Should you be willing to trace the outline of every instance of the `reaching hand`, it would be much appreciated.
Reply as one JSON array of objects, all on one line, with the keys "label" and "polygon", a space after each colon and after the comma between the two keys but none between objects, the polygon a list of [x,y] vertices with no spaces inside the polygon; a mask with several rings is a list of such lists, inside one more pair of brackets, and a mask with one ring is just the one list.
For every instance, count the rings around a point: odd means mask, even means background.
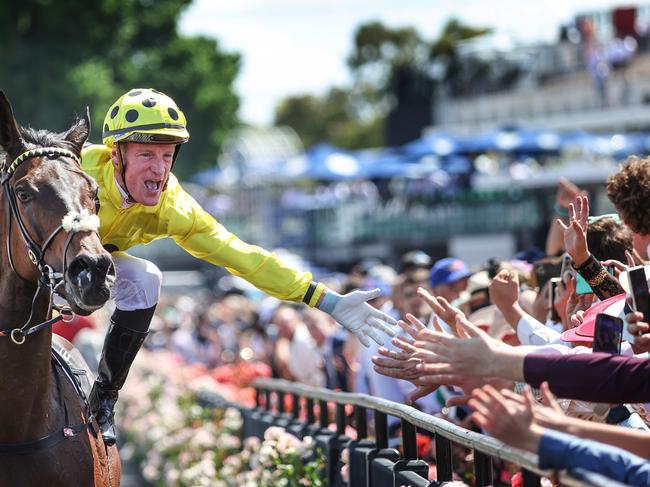
[{"label": "reaching hand", "polygon": [[583,312],[589,309],[594,300],[595,296],[593,293],[583,294],[576,293],[576,285],[577,281],[575,277],[571,277],[567,283],[566,289],[568,295],[565,310],[567,319],[566,324],[573,323],[573,316],[582,311]]},{"label": "reaching hand", "polygon": [[558,190],[556,194],[556,203],[559,207],[563,208],[568,209],[570,205],[575,199],[575,198],[584,193],[580,188],[570,181],[564,178],[562,178],[559,183]]},{"label": "reaching hand", "polygon": [[381,346],[378,351],[381,356],[373,356],[371,359],[374,364],[374,370],[380,374],[399,379],[411,381],[418,379],[421,374],[415,367],[422,361],[414,356],[417,350],[413,345],[414,341],[417,337],[419,331],[427,328],[414,316],[408,313],[406,317],[409,323],[400,319],[397,324],[405,331],[408,336],[394,337],[391,342],[401,351],[391,350]]},{"label": "reaching hand", "polygon": [[645,352],[650,351],[650,325],[642,320],[644,319],[643,313],[639,312],[632,312],[626,315],[627,328],[628,332],[634,337],[634,344],[635,349]]},{"label": "reaching hand", "polygon": [[388,325],[395,325],[397,320],[371,306],[366,302],[380,296],[380,289],[369,291],[356,291],[343,295],[339,295],[328,288],[318,308],[328,313],[341,325],[356,335],[360,342],[366,347],[370,346],[370,339],[383,346],[382,332],[390,336],[395,336],[395,331]]},{"label": "reaching hand", "polygon": [[517,272],[505,270],[501,270],[492,280],[488,289],[491,302],[497,306],[504,314],[515,306],[519,299],[519,280]]},{"label": "reaching hand", "polygon": [[432,296],[426,289],[420,287],[417,289],[417,293],[429,306],[435,314],[446,323],[447,323],[454,332],[457,332],[456,328],[453,326],[456,322],[456,317],[459,316],[465,318],[465,314],[459,309],[451,305],[445,298]]},{"label": "reaching hand", "polygon": [[636,255],[636,251],[625,250],[626,264],[614,259],[609,259],[601,262],[602,265],[606,267],[610,267],[614,268],[614,276],[618,279],[621,272],[627,271],[629,267],[634,267],[638,265],[642,265],[643,261],[639,258],[637,259]]},{"label": "reaching hand", "polygon": [[508,444],[533,452],[537,452],[542,430],[533,424],[532,401],[531,392],[527,390],[522,402],[508,398],[504,394],[511,391],[502,390],[501,393],[489,385],[473,390],[469,405],[475,410],[471,418],[494,437]]},{"label": "reaching hand", "polygon": [[570,315],[570,320],[571,328],[574,328],[579,326],[583,323],[584,319],[584,313],[586,313],[582,310],[578,310],[575,314]]},{"label": "reaching hand", "polygon": [[569,205],[569,223],[567,227],[560,219],[558,223],[562,228],[564,232],[564,243],[566,251],[571,257],[576,266],[583,264],[589,257],[589,251],[587,245],[587,234],[589,210],[589,203],[586,195],[581,195],[575,198],[575,202]]},{"label": "reaching hand", "polygon": [[417,350],[415,357],[421,359],[423,363],[416,367],[424,374],[441,375],[466,375],[482,377],[488,377],[492,375],[493,351],[503,345],[498,342],[460,316],[456,320],[457,329],[465,334],[467,338],[457,338],[453,336],[439,331],[423,330],[418,333],[418,340],[413,344]]},{"label": "reaching hand", "polygon": [[542,402],[543,406],[536,405],[533,410],[534,417],[534,421],[541,426],[550,428],[556,430],[565,431],[568,425],[567,417],[562,408],[550,390],[548,382],[543,382],[540,387],[542,398]]}]

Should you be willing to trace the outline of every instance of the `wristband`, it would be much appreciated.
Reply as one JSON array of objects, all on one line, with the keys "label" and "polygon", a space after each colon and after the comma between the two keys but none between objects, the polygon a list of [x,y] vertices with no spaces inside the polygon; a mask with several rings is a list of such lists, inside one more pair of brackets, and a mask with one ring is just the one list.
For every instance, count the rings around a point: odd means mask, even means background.
[{"label": "wristband", "polygon": [[569,213],[567,209],[561,206],[557,203],[556,202],[553,206],[554,211],[557,215],[562,217],[567,218],[569,217]]},{"label": "wristband", "polygon": [[323,295],[317,308],[331,315],[335,307],[341,299],[341,295],[340,295],[329,289],[323,292]]}]

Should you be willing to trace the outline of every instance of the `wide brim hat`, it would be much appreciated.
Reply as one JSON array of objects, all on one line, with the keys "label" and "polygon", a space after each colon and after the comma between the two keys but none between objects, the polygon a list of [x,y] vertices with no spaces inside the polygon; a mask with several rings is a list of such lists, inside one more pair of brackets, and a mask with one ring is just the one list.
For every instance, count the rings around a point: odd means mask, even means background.
[{"label": "wide brim hat", "polygon": [[[562,333],[561,340],[568,342],[589,342],[593,341],[595,330],[595,326],[596,316],[601,313],[625,319],[626,294],[623,293],[616,296],[609,298],[594,305],[584,314],[583,322],[578,326]],[[627,331],[624,325],[624,339],[628,342],[630,337],[625,337]]]}]

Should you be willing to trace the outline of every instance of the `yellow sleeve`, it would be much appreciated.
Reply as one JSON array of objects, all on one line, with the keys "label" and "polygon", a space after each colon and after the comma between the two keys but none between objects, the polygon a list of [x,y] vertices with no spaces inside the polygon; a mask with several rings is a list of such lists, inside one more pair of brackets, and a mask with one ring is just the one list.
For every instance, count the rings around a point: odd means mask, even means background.
[{"label": "yellow sleeve", "polygon": [[169,193],[167,200],[171,202],[165,212],[169,223],[169,234],[179,245],[195,257],[226,268],[232,274],[242,277],[259,289],[279,299],[298,302],[303,301],[314,308],[326,286],[320,283],[312,283],[312,275],[308,272],[301,272],[286,265],[275,255],[258,246],[245,243],[219,223],[210,215],[190,196],[177,185],[168,188]]}]

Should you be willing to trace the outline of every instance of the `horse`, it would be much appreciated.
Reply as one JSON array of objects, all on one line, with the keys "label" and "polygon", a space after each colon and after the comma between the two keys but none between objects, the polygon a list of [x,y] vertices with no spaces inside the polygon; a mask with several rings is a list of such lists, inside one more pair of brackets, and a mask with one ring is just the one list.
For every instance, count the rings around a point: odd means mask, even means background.
[{"label": "horse", "polygon": [[[20,487],[33,486],[116,487],[120,484],[121,466],[116,446],[106,447],[79,388],[69,378],[71,368],[60,364],[60,356],[52,353],[53,334],[49,325],[74,313],[85,316],[103,306],[109,298],[115,272],[110,254],[103,248],[98,234],[97,201],[97,183],[80,169],[80,152],[91,130],[88,110],[65,132],[60,134],[20,126],[4,93],[0,90],[0,145],[6,153],[0,172],[3,193],[0,197],[0,361],[0,486]],[[56,292],[68,302],[59,315],[51,317],[58,304],[52,298]]]}]

